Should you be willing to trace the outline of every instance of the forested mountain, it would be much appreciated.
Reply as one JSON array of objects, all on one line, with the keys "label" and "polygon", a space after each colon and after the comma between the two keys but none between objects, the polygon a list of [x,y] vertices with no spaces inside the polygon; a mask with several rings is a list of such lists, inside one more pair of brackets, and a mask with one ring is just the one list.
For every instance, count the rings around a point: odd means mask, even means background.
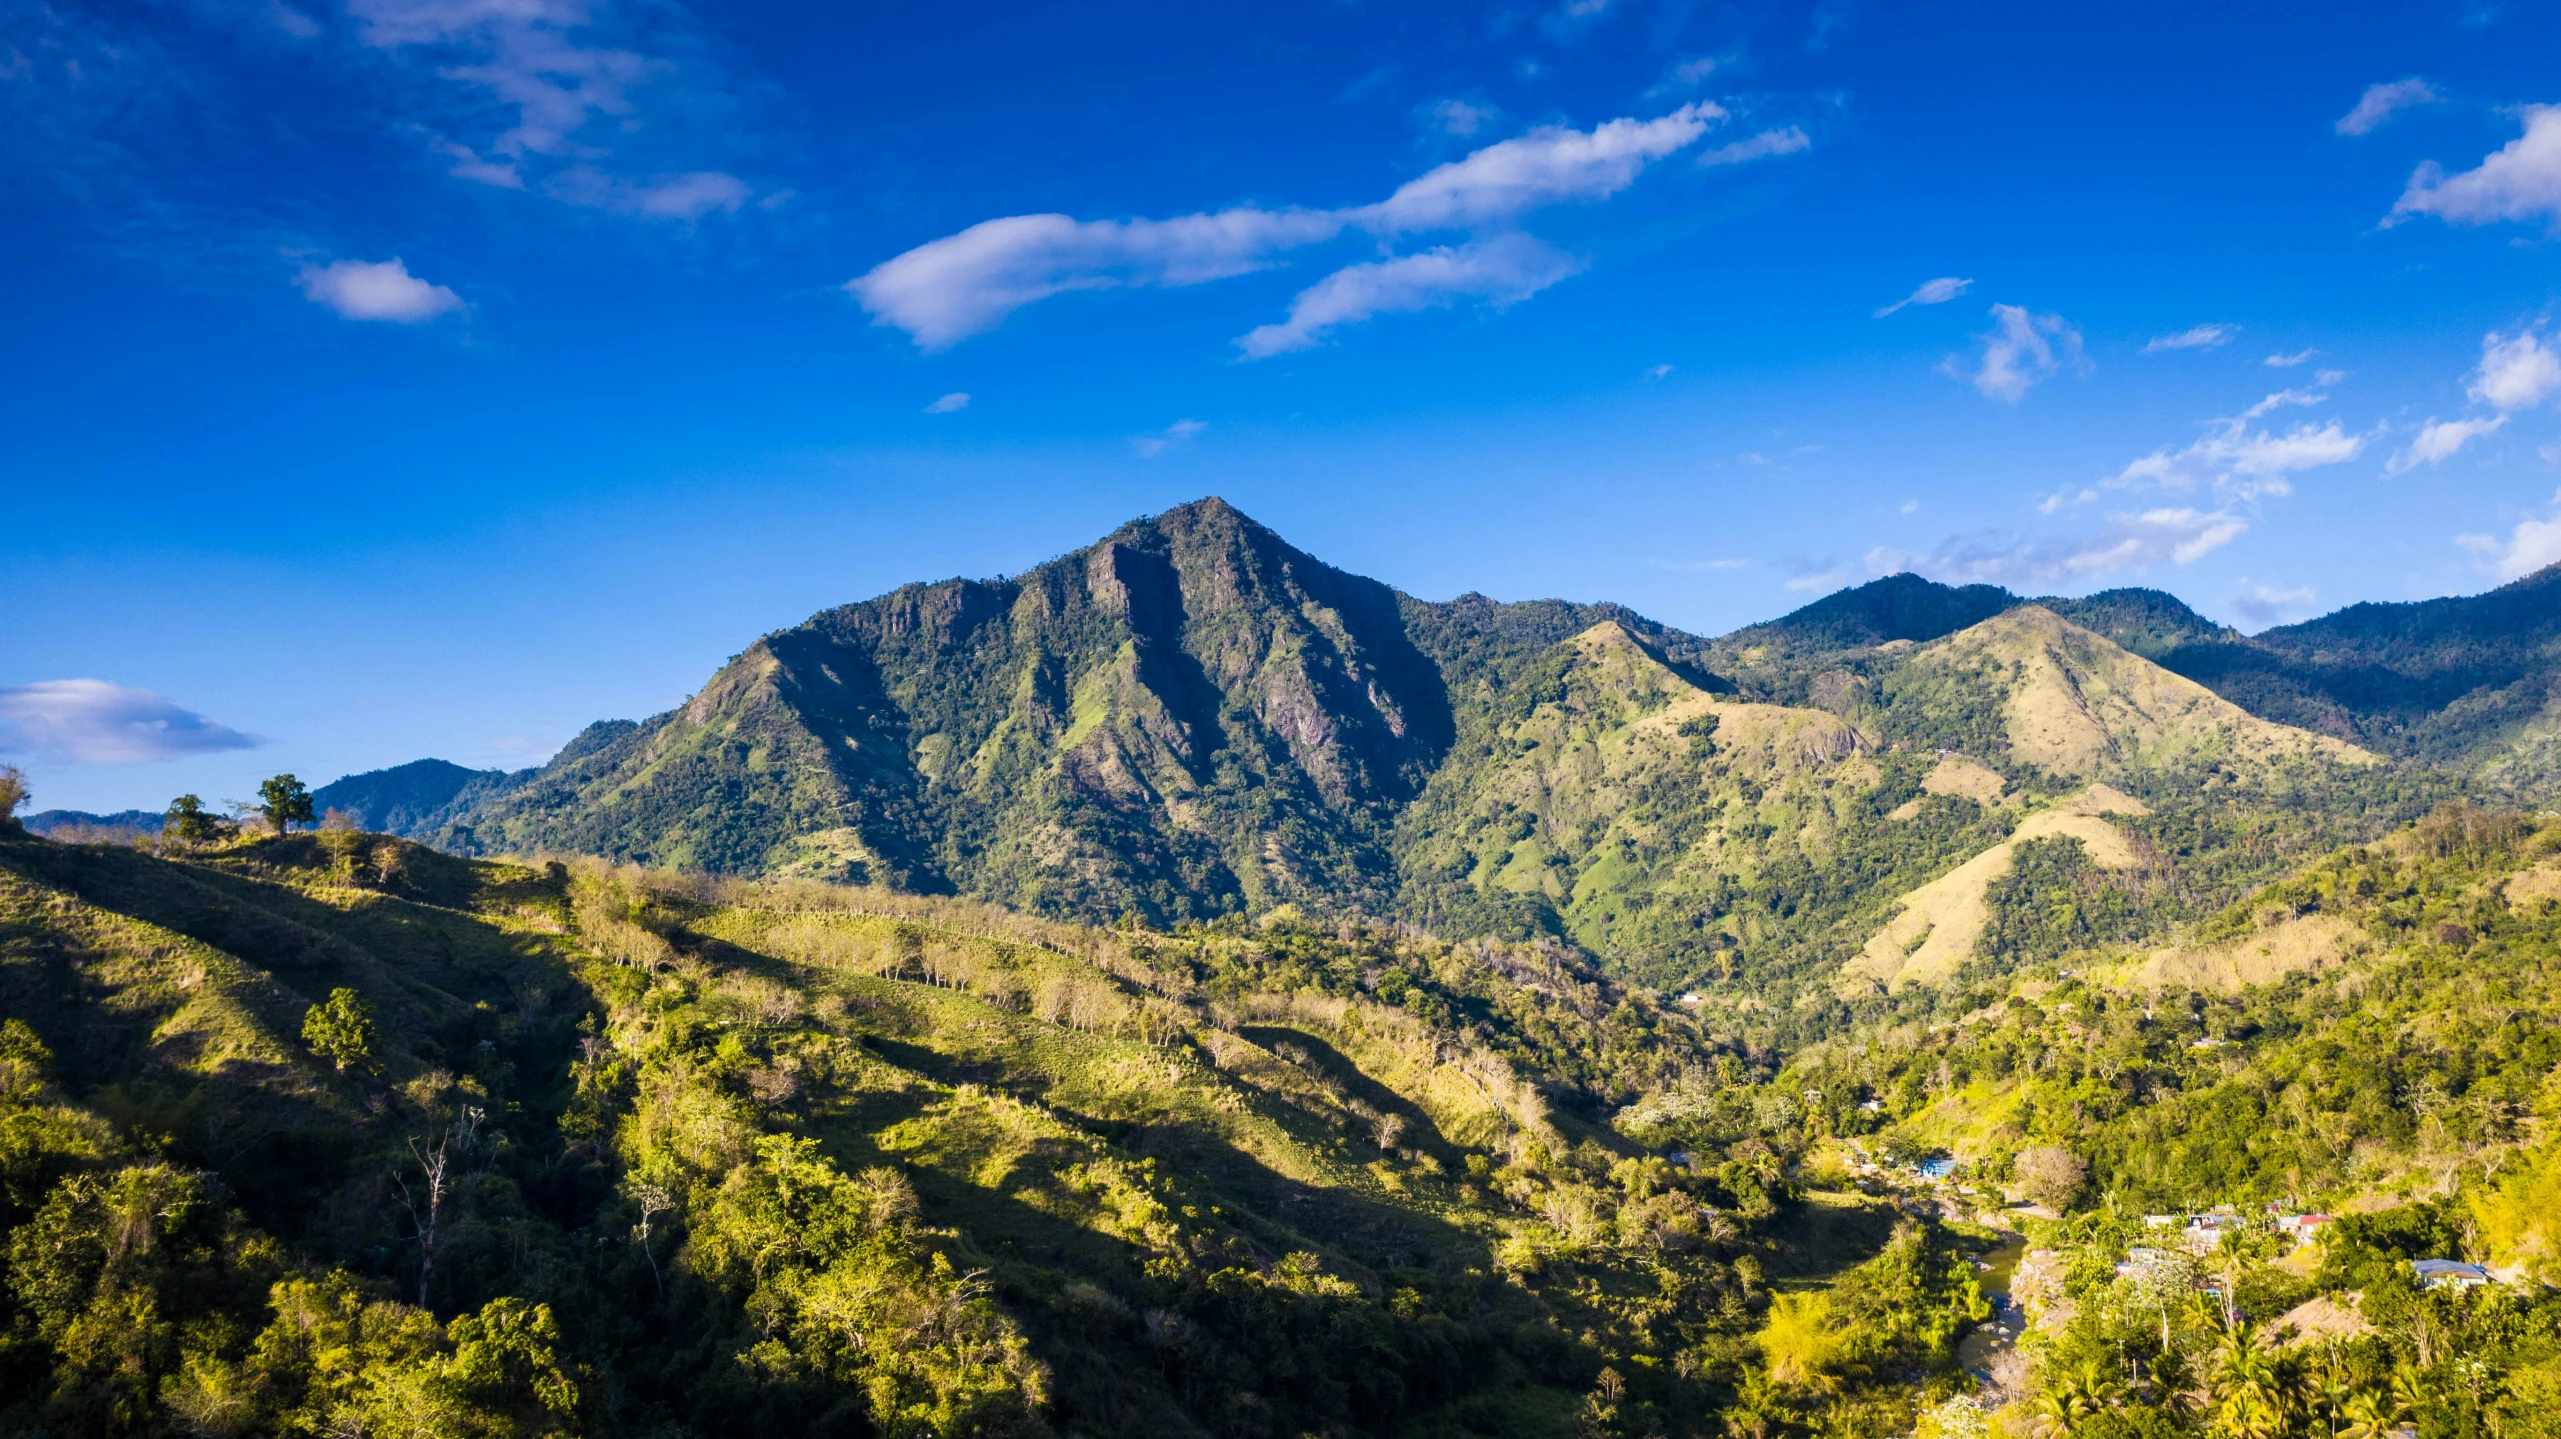
[{"label": "forested mountain", "polygon": [[[2537,750],[2504,749],[2482,775],[2413,752],[2415,728],[2283,696],[2346,691],[2336,645],[2283,632],[2245,639],[2153,590],[2029,602],[2000,589],[1891,576],[1712,642],[1607,605],[1419,600],[1324,565],[1218,500],[1172,509],[1012,579],[912,585],[757,640],[676,712],[591,727],[542,769],[504,776],[430,761],[337,782],[316,796],[360,822],[468,854],[578,852],[716,874],[805,877],[961,894],[1056,917],[1165,923],[1274,911],[1408,919],[1447,934],[1569,938],[1623,974],[1661,985],[1740,984],[1782,1009],[1834,989],[1833,972],[1868,948],[1918,888],[1977,858],[1998,870],[2013,831],[2097,781],[2132,801],[2084,822],[2181,858],[2176,881],[2215,902],[2298,858],[2406,820],[2462,786],[2533,782]],[[2373,665],[2436,666],[2434,734],[2520,709],[2550,628],[2531,582],[2473,600],[2443,602],[2400,628],[2360,618],[2354,632],[2399,635]]]}]

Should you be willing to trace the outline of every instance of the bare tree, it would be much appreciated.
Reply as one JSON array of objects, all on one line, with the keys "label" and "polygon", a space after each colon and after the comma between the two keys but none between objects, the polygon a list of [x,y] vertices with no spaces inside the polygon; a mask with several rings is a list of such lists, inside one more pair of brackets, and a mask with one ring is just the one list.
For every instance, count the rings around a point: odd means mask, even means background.
[{"label": "bare tree", "polygon": [[654,1286],[663,1297],[663,1284],[650,1247],[653,1219],[656,1214],[671,1212],[674,1206],[673,1198],[664,1188],[654,1183],[643,1181],[632,1186],[631,1198],[640,1211],[640,1222],[633,1228],[633,1234],[651,1268]]},{"label": "bare tree", "polygon": [[439,1134],[431,1147],[412,1137],[407,1144],[423,1178],[423,1193],[412,1188],[404,1172],[393,1175],[403,1205],[412,1220],[415,1241],[420,1245],[421,1263],[417,1302],[422,1309],[428,1307],[429,1284],[439,1241],[438,1231],[441,1212],[450,1184],[449,1151],[451,1133]]}]

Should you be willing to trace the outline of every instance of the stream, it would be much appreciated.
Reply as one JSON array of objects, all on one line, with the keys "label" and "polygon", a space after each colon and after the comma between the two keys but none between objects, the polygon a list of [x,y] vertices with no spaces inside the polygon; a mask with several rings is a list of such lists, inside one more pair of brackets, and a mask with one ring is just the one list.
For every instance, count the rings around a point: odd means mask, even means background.
[{"label": "stream", "polygon": [[1990,1318],[1963,1337],[1957,1351],[1961,1365],[1987,1386],[1987,1399],[1998,1394],[2002,1388],[1995,1376],[2010,1367],[2001,1362],[2012,1353],[2027,1318],[2010,1293],[2010,1281],[2027,1248],[2025,1238],[2014,1234],[1976,1261],[1979,1285],[1994,1310]]}]

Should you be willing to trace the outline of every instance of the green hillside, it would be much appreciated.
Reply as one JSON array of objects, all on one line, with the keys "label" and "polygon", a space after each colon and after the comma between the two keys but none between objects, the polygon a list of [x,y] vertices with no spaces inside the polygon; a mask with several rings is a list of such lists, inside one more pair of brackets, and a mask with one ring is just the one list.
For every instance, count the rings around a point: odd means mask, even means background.
[{"label": "green hillside", "polygon": [[[16,1433],[1650,1434],[1694,1431],[1748,1379],[1770,1287],[1820,1278],[1870,1258],[1935,1294],[1950,1239],[1924,1228],[1887,1248],[1892,1216],[1852,1193],[1800,1197],[1801,1111],[1740,1102],[1709,1106],[1669,1160],[1605,1121],[1689,1074],[1747,1082],[1769,1062],[1546,945],[1448,944],[1393,930],[1229,922],[1176,934],[1071,928],[953,902],[802,883],[722,884],[594,863],[543,868],[451,859],[386,837],[336,831],[161,857],[130,848],[0,839],[0,1250],[0,1430]],[[1891,1341],[1942,1367],[1952,1320]],[[357,1043],[307,1020],[355,1001]]]}]

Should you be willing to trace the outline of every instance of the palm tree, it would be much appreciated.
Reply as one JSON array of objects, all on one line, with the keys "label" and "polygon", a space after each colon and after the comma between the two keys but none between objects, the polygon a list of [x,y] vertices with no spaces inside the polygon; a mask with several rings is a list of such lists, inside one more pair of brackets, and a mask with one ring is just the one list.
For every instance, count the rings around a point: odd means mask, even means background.
[{"label": "palm tree", "polygon": [[2061,1376],[2046,1388],[2038,1401],[2038,1412],[2053,1423],[2065,1439],[2077,1434],[2087,1422],[2114,1407],[2124,1396],[2124,1386],[2112,1366],[2099,1356],[2086,1356],[2075,1369]]},{"label": "palm tree", "polygon": [[2260,1342],[2256,1333],[2246,1326],[2227,1328],[2217,1349],[2210,1384],[2215,1433],[2234,1439],[2278,1439],[2286,1430],[2295,1406],[2294,1386],[2277,1352]]},{"label": "palm tree", "polygon": [[2337,1439],[2385,1439],[2396,1428],[2405,1410],[2397,1400],[2380,1391],[2366,1390],[2351,1395],[2340,1408],[2340,1417],[2346,1424],[2337,1431]]}]

